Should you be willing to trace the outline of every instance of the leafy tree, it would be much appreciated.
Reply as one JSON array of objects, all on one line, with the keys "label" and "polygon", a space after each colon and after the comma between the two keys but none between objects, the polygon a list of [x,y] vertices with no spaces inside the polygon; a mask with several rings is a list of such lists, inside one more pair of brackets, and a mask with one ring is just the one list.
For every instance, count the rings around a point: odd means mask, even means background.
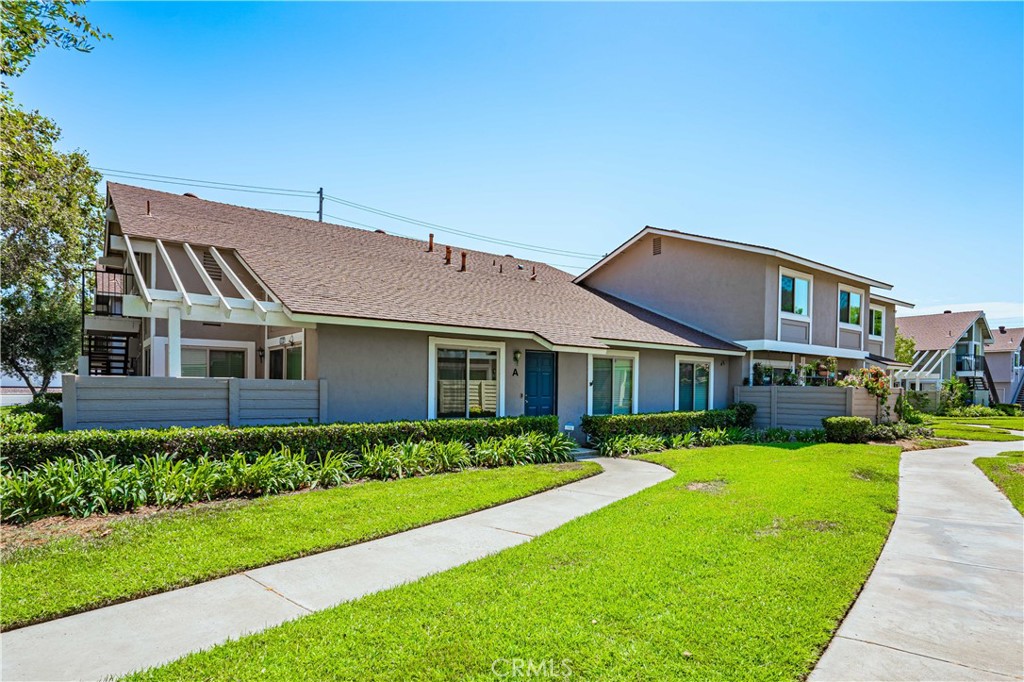
[{"label": "leafy tree", "polygon": [[29,112],[14,104],[9,92],[0,93],[0,122],[4,143],[0,149],[0,208],[3,258],[0,262],[0,282],[4,291],[76,283],[82,267],[94,260],[103,230],[103,201],[95,188],[102,176],[89,167],[87,155],[79,151],[64,153],[56,149],[62,133],[54,122],[35,111]]},{"label": "leafy tree", "polygon": [[912,338],[901,335],[897,327],[895,339],[895,350],[894,359],[900,362],[909,364],[913,364],[913,359],[915,352],[915,343]]},{"label": "leafy tree", "polygon": [[[32,391],[34,397],[44,394],[54,373],[72,369],[80,350],[80,309],[77,295],[73,288],[60,287],[50,290],[30,290],[5,293],[0,309],[0,367],[21,377]],[[34,386],[31,379],[33,374],[41,377],[40,386]]]},{"label": "leafy tree", "polygon": [[[75,10],[85,0],[5,0],[0,6],[3,33],[0,54],[0,75],[5,79],[0,96],[0,234],[0,288],[3,298],[0,308],[0,367],[21,377],[35,394],[45,390],[53,373],[71,368],[79,352],[80,314],[78,303],[80,270],[94,260],[103,230],[103,202],[95,187],[102,177],[90,168],[85,154],[78,151],[66,153],[56,149],[62,133],[55,122],[36,111],[27,111],[13,102],[6,80],[23,72],[33,57],[48,45],[86,52],[92,49],[90,41],[107,37]],[[42,386],[33,387],[31,374],[39,374]]]},{"label": "leafy tree", "polygon": [[91,24],[83,15],[75,11],[76,7],[84,6],[86,0],[5,0],[1,6],[3,39],[0,57],[0,75],[7,77],[16,76],[23,72],[33,57],[46,46],[52,44],[64,49],[72,49],[83,52],[92,51],[91,41],[110,37]]},{"label": "leafy tree", "polygon": [[4,369],[20,376],[35,393],[29,374],[40,374],[44,390],[53,372],[71,369],[79,352],[80,309],[77,303],[81,269],[94,261],[103,231],[103,201],[95,188],[101,176],[89,167],[87,157],[81,152],[64,153],[56,149],[61,132],[54,122],[36,112],[27,112],[13,103],[9,91],[0,93],[0,125],[5,143],[0,151],[0,228],[3,257],[0,261],[0,284],[3,296],[0,358]]}]

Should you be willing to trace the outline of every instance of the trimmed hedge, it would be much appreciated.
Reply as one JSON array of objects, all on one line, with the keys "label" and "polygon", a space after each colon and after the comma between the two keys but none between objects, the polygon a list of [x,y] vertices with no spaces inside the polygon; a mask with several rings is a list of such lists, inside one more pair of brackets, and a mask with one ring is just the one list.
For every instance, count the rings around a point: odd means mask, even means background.
[{"label": "trimmed hedge", "polygon": [[751,427],[756,406],[746,403],[736,403],[729,408],[695,412],[666,412],[629,415],[598,416],[586,415],[581,418],[581,427],[590,440],[600,443],[617,436],[634,435],[656,436],[662,438],[698,431],[706,428]]},{"label": "trimmed hedge", "polygon": [[863,417],[848,416],[824,417],[822,422],[828,442],[843,443],[862,443],[867,441],[873,426],[871,420]]},{"label": "trimmed hedge", "polygon": [[558,420],[555,416],[484,419],[409,421],[374,423],[341,423],[324,425],[270,426],[231,428],[225,426],[157,429],[119,430],[89,430],[32,434],[13,434],[0,440],[0,455],[5,463],[13,467],[28,468],[47,461],[66,458],[74,455],[112,457],[119,463],[130,464],[137,458],[167,454],[171,459],[222,458],[237,452],[258,455],[284,447],[297,451],[304,450],[310,460],[328,452],[360,452],[364,446],[413,441],[454,441],[473,442],[489,438],[535,432],[553,435],[558,434]]}]

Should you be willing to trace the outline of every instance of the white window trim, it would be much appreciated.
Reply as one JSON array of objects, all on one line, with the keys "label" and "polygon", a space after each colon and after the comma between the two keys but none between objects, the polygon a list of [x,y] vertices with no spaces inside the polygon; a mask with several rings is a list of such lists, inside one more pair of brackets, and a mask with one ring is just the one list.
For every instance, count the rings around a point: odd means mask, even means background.
[{"label": "white window trim", "polygon": [[437,419],[436,411],[437,351],[438,347],[470,350],[477,349],[498,350],[498,355],[497,379],[498,383],[498,402],[497,417],[505,417],[505,342],[487,341],[468,339],[460,339],[430,336],[428,340],[428,362],[427,419]]},{"label": "white window trim", "polygon": [[[868,330],[869,337],[870,339],[883,342],[883,352],[884,350],[884,342],[886,330],[886,310],[882,307],[871,305],[869,307]],[[877,310],[882,313],[882,331],[881,335],[877,335],[873,334],[873,312]]]},{"label": "white window trim", "polygon": [[[255,378],[255,342],[230,340],[231,339],[215,339],[181,338],[181,348],[202,348],[224,350],[242,350],[246,352],[245,360],[246,374],[245,378]],[[168,336],[155,336],[148,340],[151,348],[151,370],[156,366],[154,360],[158,357],[162,359],[164,364],[161,368],[161,374],[152,376],[166,376],[168,349]]]},{"label": "white window trim", "polygon": [[[813,311],[814,275],[790,269],[780,265],[777,280],[778,293],[776,310],[778,315],[776,340],[781,340],[781,328],[783,319],[805,322],[808,324],[808,340],[813,341]],[[787,312],[782,310],[782,292],[781,279],[783,275],[808,280],[808,311],[806,315]]]},{"label": "white window trim", "polygon": [[[863,341],[863,331],[864,319],[863,315],[866,299],[864,290],[842,284],[838,286],[836,302],[837,304],[836,310],[837,318],[837,335],[836,344],[839,345],[839,330],[842,329],[861,332]],[[844,291],[850,293],[854,293],[860,295],[860,304],[861,324],[846,323],[841,321],[841,312],[840,305],[841,295]]]},{"label": "white window trim", "polygon": [[640,373],[639,364],[640,356],[639,351],[616,350],[605,354],[587,353],[587,405],[586,414],[593,415],[593,361],[596,356],[616,359],[632,359],[633,366],[632,389],[632,414],[637,414],[639,410],[639,382]]},{"label": "white window trim", "polygon": [[[269,355],[272,350],[284,349],[297,347],[301,349],[301,375],[305,380],[306,371],[305,330],[285,335],[276,335],[272,343],[266,332],[267,328],[264,327],[267,340],[265,347],[264,372],[264,378],[269,379]],[[287,373],[286,367],[284,372]]]},{"label": "white window trim", "polygon": [[674,382],[673,393],[674,391],[674,411],[680,411],[679,398],[679,386],[680,372],[679,367],[681,362],[709,364],[709,377],[708,410],[714,409],[714,386],[715,358],[711,358],[688,355],[675,355]]}]

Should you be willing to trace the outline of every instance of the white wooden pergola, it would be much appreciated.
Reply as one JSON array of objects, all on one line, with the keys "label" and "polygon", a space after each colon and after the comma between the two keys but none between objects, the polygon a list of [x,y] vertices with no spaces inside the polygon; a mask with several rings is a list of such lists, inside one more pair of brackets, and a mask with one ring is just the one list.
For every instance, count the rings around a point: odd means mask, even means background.
[{"label": "white wooden pergola", "polygon": [[[188,292],[163,240],[157,239],[150,241],[134,241],[127,235],[111,235],[111,250],[124,252],[125,267],[133,276],[138,293],[123,295],[123,316],[128,317],[166,319],[168,323],[167,377],[181,377],[182,320],[216,323],[248,324],[257,326],[306,327],[314,326],[295,320],[288,309],[261,281],[236,251],[233,255],[235,259],[260,286],[270,300],[260,300],[250,290],[217,248],[212,246],[204,246],[241,298],[225,296],[204,266],[193,245],[184,242],[180,244],[207,292]],[[138,253],[149,253],[163,262],[174,285],[174,290],[151,289],[146,283],[148,279],[139,264]]]}]

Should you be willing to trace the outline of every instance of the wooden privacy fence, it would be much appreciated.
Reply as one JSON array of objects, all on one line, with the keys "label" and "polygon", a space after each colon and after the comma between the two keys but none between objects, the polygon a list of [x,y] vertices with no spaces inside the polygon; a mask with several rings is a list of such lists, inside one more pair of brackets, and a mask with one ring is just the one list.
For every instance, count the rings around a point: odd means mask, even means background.
[{"label": "wooden privacy fence", "polygon": [[[754,426],[758,428],[779,427],[790,429],[822,428],[821,420],[826,417],[837,416],[858,416],[868,418],[875,422],[885,418],[885,411],[878,406],[877,399],[863,388],[855,387],[808,386],[735,386],[734,391],[734,401],[754,404],[757,408],[754,418]],[[900,390],[894,389],[889,400],[890,416],[895,420],[894,405]]]},{"label": "wooden privacy fence", "polygon": [[112,376],[80,376],[66,373],[62,378],[64,430],[96,428],[159,428],[171,426],[195,426],[218,425],[245,426],[302,422],[323,423],[327,418],[327,380],[281,380],[218,378],[179,378]]}]

